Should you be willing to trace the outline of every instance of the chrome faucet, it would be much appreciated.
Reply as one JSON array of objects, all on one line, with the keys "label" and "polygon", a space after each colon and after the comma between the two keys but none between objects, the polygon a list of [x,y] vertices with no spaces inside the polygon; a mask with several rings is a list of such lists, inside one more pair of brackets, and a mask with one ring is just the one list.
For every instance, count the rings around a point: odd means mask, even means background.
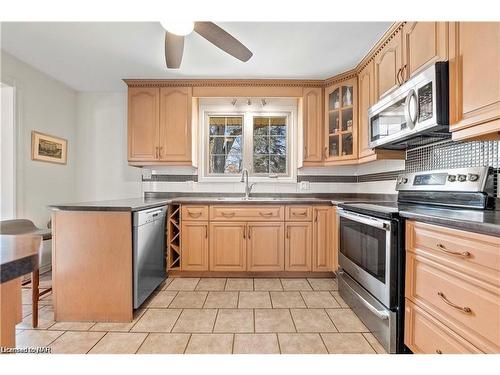
[{"label": "chrome faucet", "polygon": [[244,199],[249,199],[249,196],[253,187],[254,187],[255,183],[249,184],[249,177],[248,170],[243,168],[240,182],[245,183],[245,195]]}]

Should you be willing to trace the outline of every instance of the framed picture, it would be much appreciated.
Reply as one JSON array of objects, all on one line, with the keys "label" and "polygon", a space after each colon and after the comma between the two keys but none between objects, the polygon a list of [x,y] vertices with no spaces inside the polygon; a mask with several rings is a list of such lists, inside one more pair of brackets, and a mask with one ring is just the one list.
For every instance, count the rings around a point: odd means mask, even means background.
[{"label": "framed picture", "polygon": [[68,140],[37,132],[32,130],[32,160],[36,160],[61,164],[67,164],[67,141]]}]

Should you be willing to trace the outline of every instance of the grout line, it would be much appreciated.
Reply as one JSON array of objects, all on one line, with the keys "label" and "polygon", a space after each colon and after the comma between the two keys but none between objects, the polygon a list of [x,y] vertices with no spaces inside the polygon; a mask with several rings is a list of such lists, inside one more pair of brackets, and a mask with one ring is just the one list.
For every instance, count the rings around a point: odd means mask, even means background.
[{"label": "grout line", "polygon": [[134,354],[137,354],[140,349],[143,345],[144,343],[151,333],[152,332],[148,332],[147,334],[137,349]]},{"label": "grout line", "polygon": [[189,337],[186,343],[186,345],[184,349],[183,354],[186,354],[187,347],[188,347],[192,337],[192,333],[189,333]]},{"label": "grout line", "polygon": [[292,314],[290,309],[287,309],[290,315],[290,317],[292,321],[295,331],[295,333],[298,333],[297,327],[296,326],[295,321]]},{"label": "grout line", "polygon": [[319,333],[320,338],[328,354],[333,354],[335,353],[331,353],[328,347],[325,342],[323,337],[323,333]]},{"label": "grout line", "polygon": [[384,354],[382,353],[378,353],[376,349],[375,348],[365,336],[365,333],[361,333],[362,337],[366,340],[364,341],[367,341],[371,348],[374,350],[375,354]]},{"label": "grout line", "polygon": [[181,310],[175,321],[170,330],[169,333],[172,333],[173,331],[173,330],[178,322],[184,310],[185,309],[179,309]]},{"label": "grout line", "polygon": [[234,354],[234,350],[235,338],[235,333],[233,333],[232,336],[232,343],[231,354]]},{"label": "grout line", "polygon": [[340,331],[336,325],[333,319],[328,312],[326,308],[325,311],[328,317],[334,326],[338,333],[340,333]]},{"label": "grout line", "polygon": [[219,309],[216,309],[216,314],[212,327],[211,333],[214,333],[215,326],[218,318]]},{"label": "grout line", "polygon": [[108,335],[111,332],[107,331],[92,347],[84,354],[89,354],[92,349],[100,342],[104,339],[104,337]]},{"label": "grout line", "polygon": [[281,354],[283,354],[281,348],[281,346],[278,333],[277,332],[273,333],[276,335],[277,342],[280,355]]}]

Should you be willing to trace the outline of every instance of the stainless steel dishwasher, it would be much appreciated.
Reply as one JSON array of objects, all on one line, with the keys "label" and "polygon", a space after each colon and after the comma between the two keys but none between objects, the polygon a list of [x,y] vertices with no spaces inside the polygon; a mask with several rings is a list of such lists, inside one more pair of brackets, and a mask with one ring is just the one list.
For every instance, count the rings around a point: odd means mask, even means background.
[{"label": "stainless steel dishwasher", "polygon": [[150,209],[133,212],[133,287],[134,309],[138,308],[145,300],[158,286],[165,278],[166,274],[165,257],[165,219],[167,210],[167,206],[163,206]]}]

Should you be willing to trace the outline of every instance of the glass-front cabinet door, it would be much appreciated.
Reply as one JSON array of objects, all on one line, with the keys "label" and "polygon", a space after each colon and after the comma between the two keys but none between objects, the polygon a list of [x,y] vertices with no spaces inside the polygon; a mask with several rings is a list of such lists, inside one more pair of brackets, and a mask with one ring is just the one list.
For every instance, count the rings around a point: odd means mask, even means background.
[{"label": "glass-front cabinet door", "polygon": [[357,83],[355,78],[327,88],[325,98],[326,117],[325,152],[324,156],[326,161],[333,161],[347,159],[352,159],[357,157],[357,120],[356,95],[357,91],[356,87]]}]

